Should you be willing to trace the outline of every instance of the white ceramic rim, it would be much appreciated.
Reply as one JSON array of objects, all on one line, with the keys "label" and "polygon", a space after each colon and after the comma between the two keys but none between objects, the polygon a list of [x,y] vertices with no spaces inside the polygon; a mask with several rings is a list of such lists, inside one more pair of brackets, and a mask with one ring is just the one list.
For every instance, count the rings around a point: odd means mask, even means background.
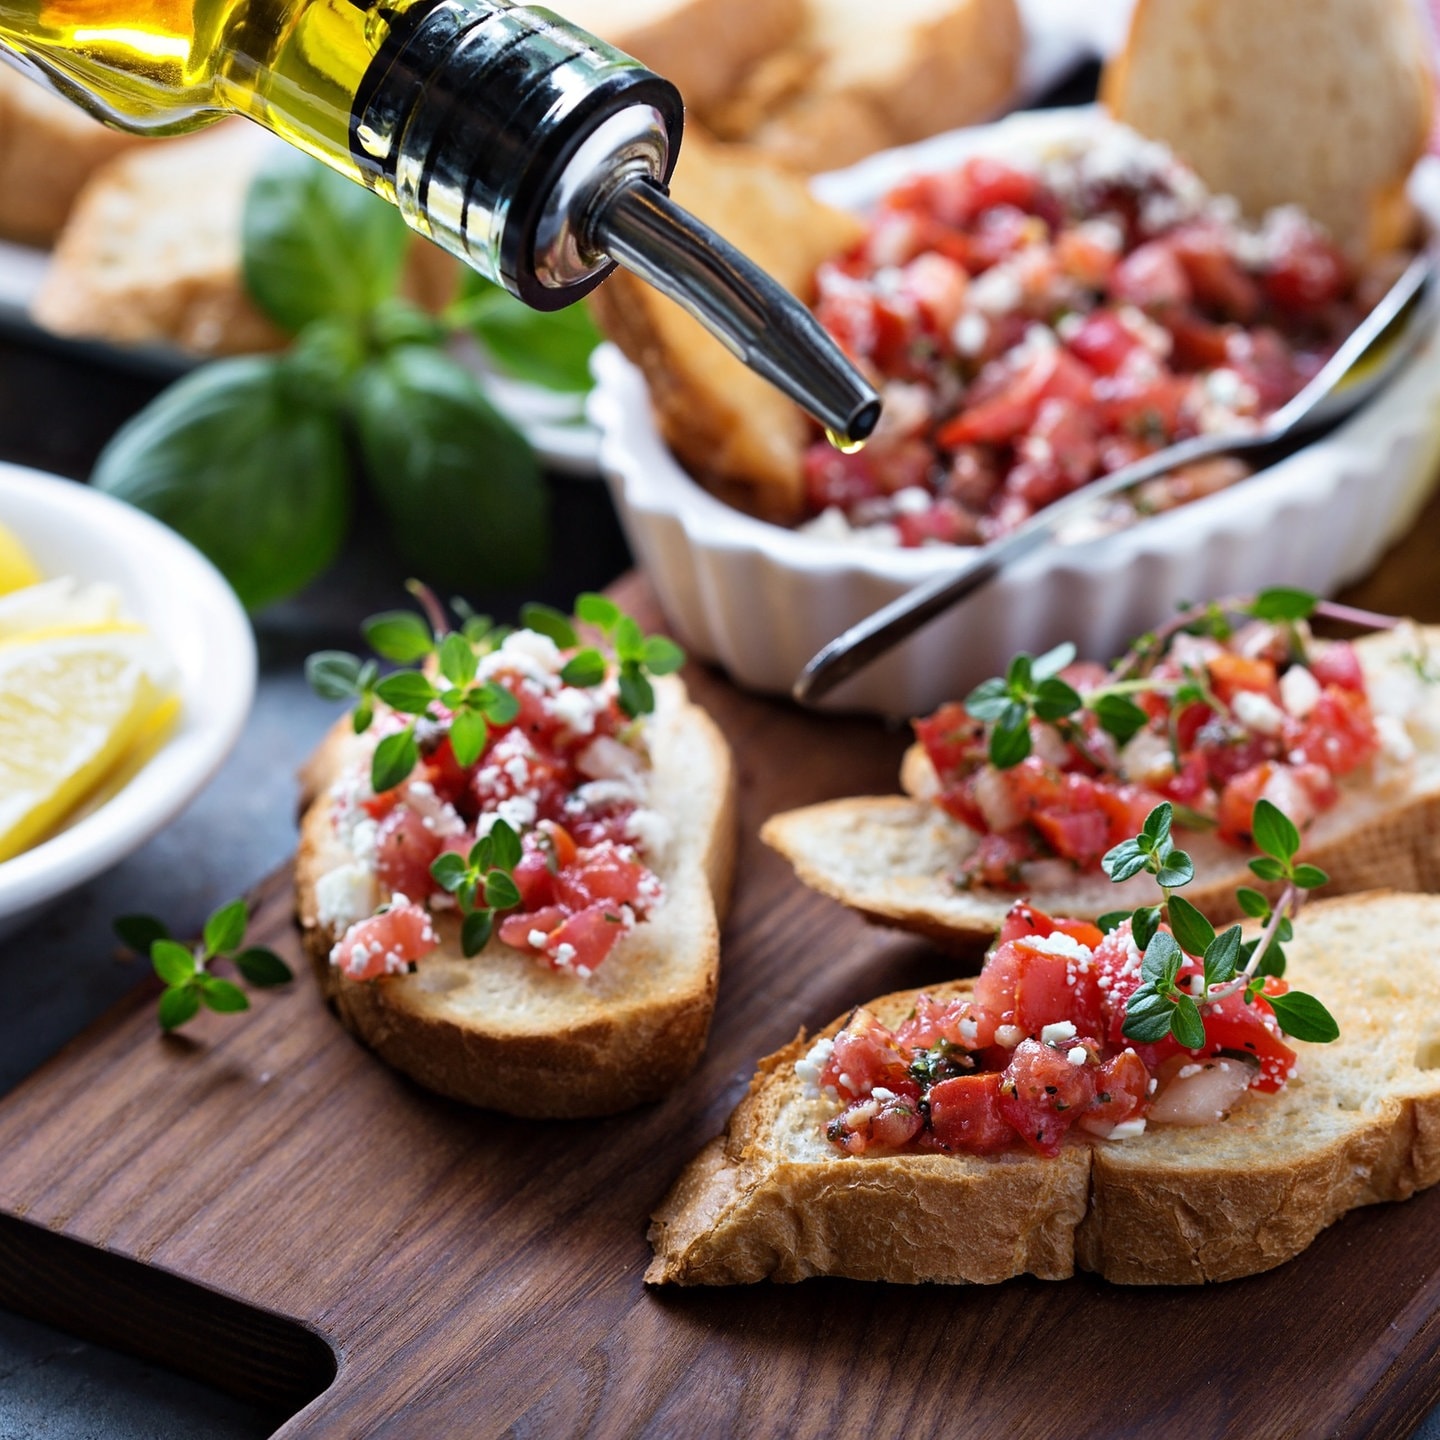
[{"label": "white ceramic rim", "polygon": [[[102,872],[133,851],[175,817],[210,781],[239,738],[253,700],[257,675],[257,652],[249,620],[230,587],[213,565],[183,538],[143,512],[82,484],[0,461],[0,519],[26,539],[26,516],[40,515],[94,541],[95,553],[143,557],[147,580],[141,595],[126,593],[127,608],[151,628],[174,665],[182,710],[172,736],[116,794],[60,832],[0,865],[0,916],[32,909]],[[168,593],[170,604],[157,611],[160,591]],[[86,544],[65,542],[65,548],[81,551]]]}]

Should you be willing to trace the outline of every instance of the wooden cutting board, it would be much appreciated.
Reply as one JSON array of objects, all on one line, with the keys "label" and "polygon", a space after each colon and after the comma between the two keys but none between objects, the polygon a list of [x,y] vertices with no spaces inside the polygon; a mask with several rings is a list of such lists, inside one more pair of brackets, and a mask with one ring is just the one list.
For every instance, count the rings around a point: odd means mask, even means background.
[{"label": "wooden cutting board", "polygon": [[[301,978],[239,1019],[206,1015],[179,1037],[159,1038],[148,984],[0,1103],[0,1304],[169,1365],[274,1408],[283,1437],[627,1434],[813,1436],[1405,1435],[1440,1396],[1440,1191],[1346,1217],[1297,1260],[1263,1276],[1208,1289],[1123,1290],[1083,1277],[1059,1284],[1022,1280],[991,1288],[893,1287],[836,1281],[712,1291],[647,1291],[646,1217],[684,1163],[724,1123],[760,1056],[868,995],[945,979],[952,966],[928,946],[871,929],[799,885],[754,836],[760,820],[779,808],[845,793],[891,790],[905,735],[871,722],[811,719],[695,669],[690,683],[727,732],[738,756],[743,840],[712,1040],[698,1071],[665,1103],[602,1122],[528,1123],[467,1110],[428,1095],[373,1060],[323,1009],[298,950],[285,874],[260,888],[256,932],[290,958]],[[1409,602],[1433,611],[1440,587],[1419,529],[1385,581],[1410,573]]]}]

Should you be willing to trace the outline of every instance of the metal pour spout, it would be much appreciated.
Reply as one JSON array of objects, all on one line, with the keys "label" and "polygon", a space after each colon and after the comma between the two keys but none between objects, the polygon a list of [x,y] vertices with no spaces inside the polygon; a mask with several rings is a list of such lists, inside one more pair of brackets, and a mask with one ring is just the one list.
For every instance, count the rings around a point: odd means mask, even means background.
[{"label": "metal pour spout", "polygon": [[590,235],[607,254],[682,306],[745,363],[805,409],[844,445],[859,445],[873,433],[881,412],[880,397],[809,311],[798,300],[740,252],[671,199],[661,186],[647,176],[631,175],[602,195],[588,218]]}]

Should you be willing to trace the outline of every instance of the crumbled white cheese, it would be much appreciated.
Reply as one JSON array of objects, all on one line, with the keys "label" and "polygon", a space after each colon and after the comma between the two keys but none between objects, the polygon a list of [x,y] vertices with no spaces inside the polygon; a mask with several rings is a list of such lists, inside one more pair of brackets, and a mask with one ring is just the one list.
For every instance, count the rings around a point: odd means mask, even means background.
[{"label": "crumbled white cheese", "polygon": [[1058,931],[1046,936],[1025,937],[1024,943],[1027,948],[1040,953],[1079,961],[1092,959],[1092,951],[1087,947],[1070,935]]},{"label": "crumbled white cheese", "polygon": [[571,738],[593,734],[597,715],[605,703],[597,694],[567,685],[555,695],[551,703],[551,711],[559,721],[563,732]]},{"label": "crumbled white cheese", "polygon": [[918,486],[907,486],[895,492],[890,498],[893,509],[896,514],[922,514],[929,510],[933,502],[933,497],[928,490]]},{"label": "crumbled white cheese", "polygon": [[1293,665],[1280,677],[1279,686],[1282,705],[1287,713],[1296,719],[1304,719],[1312,712],[1321,697],[1322,688],[1310,670],[1302,665]]},{"label": "crumbled white cheese", "polygon": [[971,359],[981,354],[989,338],[990,326],[985,316],[972,309],[967,309],[961,313],[952,330],[952,342],[957,353]]},{"label": "crumbled white cheese", "polygon": [[1072,1040],[1077,1036],[1076,1026],[1071,1021],[1062,1021],[1045,1025],[1042,1029],[1040,1038],[1043,1043],[1053,1045]]},{"label": "crumbled white cheese", "polygon": [[960,1020],[958,1028],[962,1039],[968,1044],[972,1044],[978,1040],[978,1021],[972,1018],[965,1018]]},{"label": "crumbled white cheese", "polygon": [[317,918],[321,924],[342,931],[373,913],[376,906],[375,873],[367,866],[356,861],[337,867],[321,875],[315,883]]},{"label": "crumbled white cheese", "polygon": [[533,948],[538,950],[543,949],[548,938],[547,933],[537,928],[530,931],[527,935],[527,943]]},{"label": "crumbled white cheese", "polygon": [[805,1056],[795,1063],[795,1073],[804,1085],[806,1094],[813,1097],[819,1094],[818,1082],[820,1075],[830,1058],[834,1047],[834,1041],[829,1038],[821,1038],[816,1040]]},{"label": "crumbled white cheese", "polygon": [[1146,1128],[1146,1119],[1142,1117],[1124,1121],[1116,1124],[1105,1138],[1112,1141],[1121,1141],[1137,1137],[1143,1134]]},{"label": "crumbled white cheese", "polygon": [[628,746],[610,736],[602,736],[597,738],[576,756],[576,766],[580,773],[592,780],[634,780],[642,773],[643,765],[640,755]]},{"label": "crumbled white cheese", "polygon": [[437,796],[432,785],[425,781],[415,780],[407,786],[404,796],[404,804],[421,818],[426,830],[443,840],[461,835],[465,832],[465,824],[454,807]]},{"label": "crumbled white cheese", "polygon": [[1023,299],[1023,288],[1012,267],[1002,262],[985,271],[971,283],[968,293],[969,304],[977,311],[990,316],[1006,316],[1018,309]]},{"label": "crumbled white cheese", "polygon": [[1270,737],[1280,734],[1283,729],[1286,718],[1285,713],[1265,695],[1254,691],[1242,690],[1237,692],[1231,702],[1231,710],[1236,720],[1248,730],[1258,735]]},{"label": "crumbled white cheese", "polygon": [[1416,746],[1401,720],[1391,714],[1377,714],[1374,718],[1376,732],[1382,755],[1390,762],[1404,765],[1415,758]]},{"label": "crumbled white cheese", "polygon": [[896,1099],[896,1093],[884,1087],[875,1087],[872,1091],[872,1097],[883,1104]]},{"label": "crumbled white cheese", "polygon": [[1003,1025],[996,1028],[995,1036],[996,1043],[1007,1049],[1014,1049],[1026,1038],[1024,1031],[1021,1027],[1014,1025]]},{"label": "crumbled white cheese", "polygon": [[1089,1058],[1089,1053],[1084,1046],[1075,1045],[1066,1052],[1067,1061],[1073,1066],[1083,1066]]},{"label": "crumbled white cheese", "polygon": [[1163,735],[1148,728],[1142,728],[1133,735],[1120,750],[1118,759],[1121,773],[1125,779],[1142,784],[1156,785],[1170,778],[1174,772],[1174,756],[1168,739]]}]

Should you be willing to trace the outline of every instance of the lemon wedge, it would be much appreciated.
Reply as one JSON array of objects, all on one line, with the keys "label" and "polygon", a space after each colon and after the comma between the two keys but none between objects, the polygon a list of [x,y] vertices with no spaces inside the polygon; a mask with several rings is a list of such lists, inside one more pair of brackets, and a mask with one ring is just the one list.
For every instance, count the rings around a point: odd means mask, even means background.
[{"label": "lemon wedge", "polygon": [[164,663],[150,637],[140,627],[114,622],[95,626],[48,630],[0,642],[0,860],[7,859],[39,840],[122,761],[133,744],[142,739],[165,704]]},{"label": "lemon wedge", "polygon": [[24,545],[11,531],[0,525],[0,595],[34,585],[41,580],[42,576]]},{"label": "lemon wedge", "polygon": [[[122,596],[116,586],[103,582],[82,582],[68,576],[62,576],[0,594],[0,640],[7,640],[35,630],[103,625],[121,618]],[[0,577],[0,592],[4,578]]]}]

